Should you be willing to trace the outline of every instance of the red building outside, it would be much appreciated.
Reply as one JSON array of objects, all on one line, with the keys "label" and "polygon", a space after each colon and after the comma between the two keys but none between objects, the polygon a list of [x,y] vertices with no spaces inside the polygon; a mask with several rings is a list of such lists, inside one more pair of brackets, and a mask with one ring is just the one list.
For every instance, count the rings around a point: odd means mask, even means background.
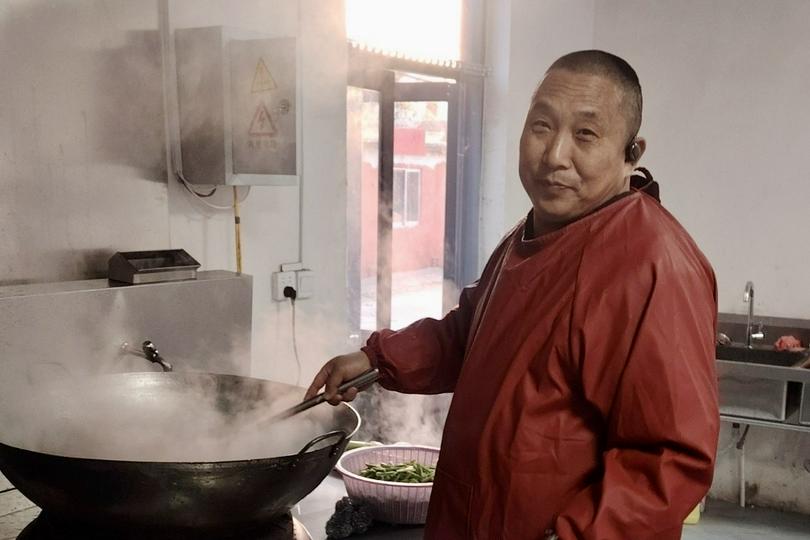
[{"label": "red building outside", "polygon": [[[398,110],[394,141],[394,172],[393,253],[392,269],[394,273],[436,269],[440,272],[443,266],[446,170],[446,108],[443,103],[410,103],[397,103]],[[373,143],[374,152],[367,152],[368,159],[363,159],[361,212],[362,250],[361,274],[364,279],[376,275],[378,155],[376,139]]]}]

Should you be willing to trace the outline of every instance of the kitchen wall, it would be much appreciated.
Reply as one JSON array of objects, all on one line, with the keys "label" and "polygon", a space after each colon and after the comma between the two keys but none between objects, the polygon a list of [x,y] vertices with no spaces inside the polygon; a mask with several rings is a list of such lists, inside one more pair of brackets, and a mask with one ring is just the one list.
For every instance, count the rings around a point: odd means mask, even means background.
[{"label": "kitchen wall", "polygon": [[[512,2],[491,2],[489,65],[495,69],[488,83],[485,141],[485,185],[482,256],[486,256],[506,229],[530,208],[517,177],[518,140],[526,107],[536,80],[555,57],[570,50],[593,47],[608,50],[626,58],[636,68],[643,86],[645,102],[641,134],[648,139],[648,149],[642,161],[661,183],[663,202],[695,237],[717,271],[720,311],[742,313],[748,308],[741,300],[745,282],[752,279],[756,286],[756,313],[810,319],[810,280],[805,279],[809,185],[804,159],[810,144],[810,110],[805,103],[810,81],[810,38],[804,22],[810,18],[810,4],[802,0],[763,2],[752,0],[692,0],[654,3],[641,0]],[[746,443],[750,503],[810,511],[810,471],[806,470],[810,453],[810,436],[752,427]],[[719,463],[712,494],[733,500],[738,486],[736,450],[729,447],[729,426],[724,426]],[[500,192],[506,204],[498,209]]]},{"label": "kitchen wall", "polygon": [[640,0],[597,2],[595,44],[625,56],[637,69],[644,85],[645,115],[642,131],[649,143],[644,162],[660,180],[665,203],[695,237],[717,271],[721,312],[745,312],[741,297],[747,279],[755,281],[757,313],[810,319],[810,280],[806,279],[807,211],[810,189],[805,162],[810,141],[810,109],[807,105],[807,90],[810,86],[810,39],[805,22],[810,16],[810,4],[802,0],[763,2],[752,0],[692,0],[651,4]]},{"label": "kitchen wall", "polygon": [[[302,53],[303,171],[302,186],[271,187],[253,186],[241,209],[242,229],[243,271],[254,276],[253,333],[252,353],[253,375],[293,383],[298,376],[293,352],[292,331],[292,311],[289,303],[274,302],[271,298],[271,274],[281,263],[301,261],[315,272],[316,282],[312,298],[299,300],[296,305],[297,343],[302,366],[300,383],[308,383],[322,363],[332,356],[348,350],[345,231],[346,167],[345,134],[346,88],[346,44],[342,1],[296,0],[241,0],[237,3],[221,0],[170,0],[168,4],[170,29],[221,25],[259,32],[272,36],[298,35]],[[231,211],[213,211],[190,198],[178,182],[169,180],[169,209],[172,246],[185,248],[198,257],[206,268],[235,269],[233,219]],[[215,204],[230,205],[231,191],[229,187],[213,198]]]},{"label": "kitchen wall", "polygon": [[156,2],[123,0],[64,2],[46,0],[0,1],[0,215],[0,284],[82,279],[106,275],[107,258],[115,251],[166,247],[169,230],[164,144],[164,121],[161,78],[161,59]]}]

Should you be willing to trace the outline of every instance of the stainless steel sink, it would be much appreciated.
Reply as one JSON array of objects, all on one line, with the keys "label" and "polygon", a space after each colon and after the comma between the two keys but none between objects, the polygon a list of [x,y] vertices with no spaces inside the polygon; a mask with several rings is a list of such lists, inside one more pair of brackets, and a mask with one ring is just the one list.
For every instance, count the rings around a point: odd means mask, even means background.
[{"label": "stainless steel sink", "polygon": [[756,346],[749,348],[742,344],[733,343],[730,345],[716,345],[716,359],[789,367],[803,367],[810,359],[810,351],[780,351],[775,349],[771,346]]},{"label": "stainless steel sink", "polygon": [[[810,321],[769,317],[757,317],[757,323],[763,323],[765,337],[750,348],[745,346],[746,326],[746,316],[720,313],[717,330],[729,337],[733,343],[726,345],[717,344],[716,349],[716,358],[721,365],[719,380],[721,414],[781,422],[810,424],[810,385],[795,381],[792,376],[786,376],[785,372],[796,373],[804,372],[803,366],[810,367],[810,351],[778,351],[768,344],[773,343],[782,335],[793,335],[806,344],[810,341]],[[782,370],[779,376],[771,376],[771,370]]]}]

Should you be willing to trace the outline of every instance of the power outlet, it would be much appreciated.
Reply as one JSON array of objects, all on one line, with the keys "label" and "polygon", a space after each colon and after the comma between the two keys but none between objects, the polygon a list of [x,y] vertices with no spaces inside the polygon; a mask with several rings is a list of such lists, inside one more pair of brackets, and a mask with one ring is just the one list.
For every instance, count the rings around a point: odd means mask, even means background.
[{"label": "power outlet", "polygon": [[296,273],[293,271],[283,271],[281,272],[274,272],[271,279],[272,289],[272,296],[275,301],[286,301],[287,299],[284,295],[283,290],[288,286],[293,288],[297,287]]}]

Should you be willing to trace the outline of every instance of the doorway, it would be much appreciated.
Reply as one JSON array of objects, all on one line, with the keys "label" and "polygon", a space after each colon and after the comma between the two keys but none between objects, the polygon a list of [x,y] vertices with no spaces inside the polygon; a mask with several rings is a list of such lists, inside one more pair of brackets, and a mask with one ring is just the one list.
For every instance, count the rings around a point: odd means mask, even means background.
[{"label": "doorway", "polygon": [[458,156],[458,94],[456,81],[427,75],[388,70],[368,70],[353,78],[347,92],[347,127],[348,228],[349,232],[348,253],[350,313],[353,328],[362,337],[379,328],[399,329],[418,319],[426,317],[440,318],[457,302],[458,284],[456,218],[460,213],[457,203],[457,161],[448,156]]}]

